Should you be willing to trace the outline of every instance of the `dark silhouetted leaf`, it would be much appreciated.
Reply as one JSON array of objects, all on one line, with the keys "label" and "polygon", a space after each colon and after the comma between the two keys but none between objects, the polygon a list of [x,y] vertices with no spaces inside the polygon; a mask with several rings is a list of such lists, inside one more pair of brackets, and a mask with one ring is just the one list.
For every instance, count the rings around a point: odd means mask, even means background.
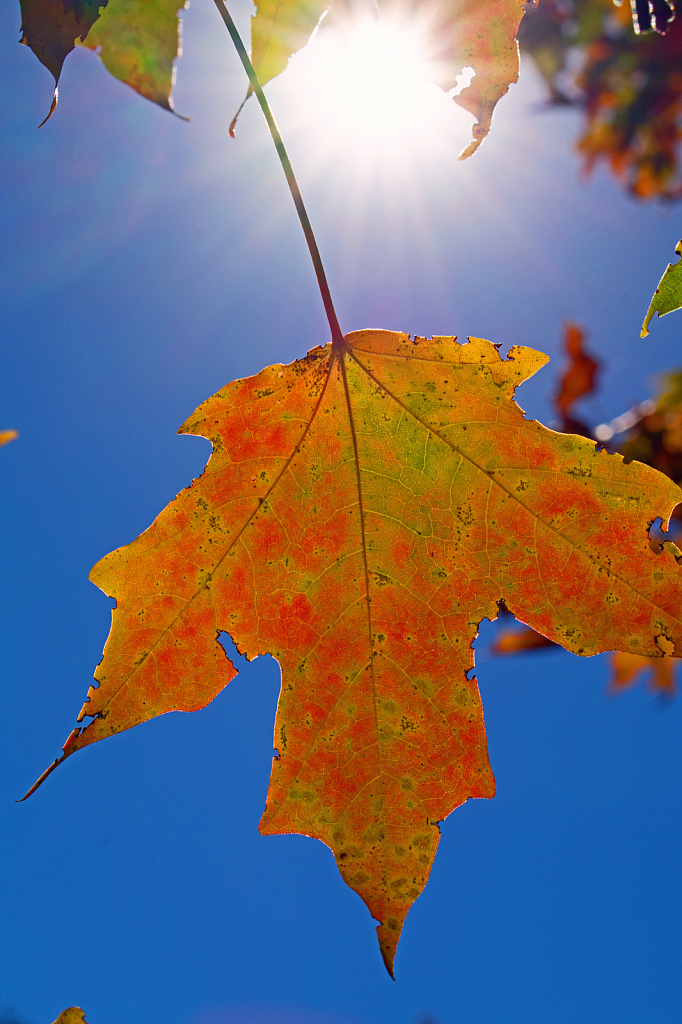
[{"label": "dark silhouetted leaf", "polygon": [[85,41],[91,28],[100,16],[100,11],[107,6],[108,0],[20,0],[22,18],[21,43],[29,46],[40,61],[52,74],[55,80],[54,97],[48,118],[56,106],[58,83],[65,58],[74,48],[77,40]]},{"label": "dark silhouetted leaf", "polygon": [[106,8],[108,0],[20,0],[22,19],[22,32],[21,43],[29,46],[44,66],[51,72],[57,84],[66,57],[74,48],[76,40],[85,40],[92,26],[99,19],[101,9]]},{"label": "dark silhouetted leaf", "polygon": [[[631,5],[631,10],[635,34],[644,34],[652,31],[664,35],[675,18],[675,12],[673,4],[670,0],[635,0]],[[614,0],[617,6],[621,6],[623,0]]]}]

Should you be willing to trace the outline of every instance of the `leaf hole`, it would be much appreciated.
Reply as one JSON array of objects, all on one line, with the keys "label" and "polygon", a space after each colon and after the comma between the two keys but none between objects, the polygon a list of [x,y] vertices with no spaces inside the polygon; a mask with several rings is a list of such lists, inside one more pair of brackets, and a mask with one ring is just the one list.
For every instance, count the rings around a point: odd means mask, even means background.
[{"label": "leaf hole", "polygon": [[648,533],[649,542],[652,549],[656,554],[660,554],[665,543],[670,542],[679,545],[682,541],[682,506],[677,506],[673,511],[669,522],[667,532],[663,528],[663,522],[661,516],[657,517],[649,524]]}]

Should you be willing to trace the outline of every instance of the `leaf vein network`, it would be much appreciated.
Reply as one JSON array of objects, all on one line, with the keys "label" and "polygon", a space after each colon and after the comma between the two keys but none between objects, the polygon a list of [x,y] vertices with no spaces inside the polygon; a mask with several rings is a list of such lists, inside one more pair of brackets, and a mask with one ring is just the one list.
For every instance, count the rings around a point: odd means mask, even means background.
[{"label": "leaf vein network", "polygon": [[[244,532],[251,523],[263,504],[276,487],[298,452],[310,430],[323,401],[336,357],[332,352],[324,383],[302,435],[263,498],[254,509],[232,539],[206,578],[166,627],[162,631],[147,654],[151,654],[166,635],[180,619],[204,589],[210,589],[209,584],[222,564],[234,547],[241,539]],[[122,689],[138,671],[139,666],[135,666],[112,693],[104,707],[108,707]],[[101,710],[96,716],[88,716],[94,719],[102,716]],[[203,479],[206,473],[205,468],[199,480]],[[185,490],[192,490],[193,485]],[[179,535],[184,531],[178,531]],[[212,514],[208,512],[204,515]]]},{"label": "leaf vein network", "polygon": [[[383,781],[383,771],[378,716],[378,706],[374,665],[374,637],[373,628],[365,524],[365,514],[362,490],[360,461],[344,356],[342,354],[340,361],[356,469],[360,524],[367,604],[367,620],[370,655],[370,673],[373,697],[377,754],[380,775]],[[381,853],[383,868],[383,881],[387,902],[390,902],[385,851],[382,844]],[[386,833],[386,820],[385,795],[382,780],[381,811],[384,836]]]},{"label": "leaf vein network", "polygon": [[[405,404],[375,377],[373,373],[356,358],[355,353],[351,352],[352,357],[358,365],[378,386],[416,421],[452,450],[458,453],[461,457],[494,483],[533,518],[555,534],[561,541],[573,548],[575,552],[587,559],[600,568],[607,568],[595,557],[531,509],[512,491],[493,475],[481,467],[476,460],[463,451],[446,438],[442,437],[439,433]],[[660,610],[654,601],[636,589],[634,585],[618,574],[608,570],[611,577],[654,609]],[[666,609],[666,614],[681,624],[682,618]]]}]

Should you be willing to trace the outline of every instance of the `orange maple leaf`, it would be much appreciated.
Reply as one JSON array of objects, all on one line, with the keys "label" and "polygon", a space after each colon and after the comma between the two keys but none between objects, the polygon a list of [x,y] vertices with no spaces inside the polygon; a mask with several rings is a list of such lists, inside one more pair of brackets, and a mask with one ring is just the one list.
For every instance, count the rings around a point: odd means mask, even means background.
[{"label": "orange maple leaf", "polygon": [[659,515],[665,522],[682,495],[675,483],[651,469],[599,450],[584,438],[560,434],[525,418],[513,399],[514,389],[547,362],[546,355],[515,346],[504,361],[490,342],[473,338],[465,346],[448,337],[410,341],[405,334],[367,330],[229,385],[205,402],[179,430],[211,439],[214,450],[203,476],[177,496],[137,540],[100,560],[90,578],[117,602],[105,651],[78,721],[94,719],[69,737],[62,756],[167,711],[200,709],[236,675],[217,638],[225,630],[248,659],[269,652],[281,663],[282,684],[275,726],[275,756],[261,833],[305,833],[330,845],[344,880],[361,896],[378,922],[380,948],[389,972],[405,916],[427,881],[440,836],[438,823],[465,800],[495,793],[471,646],[482,618],[495,618],[501,599],[516,616],[579,655],[624,648],[640,655],[658,655],[682,643],[679,553],[671,544],[653,552],[646,528]]}]

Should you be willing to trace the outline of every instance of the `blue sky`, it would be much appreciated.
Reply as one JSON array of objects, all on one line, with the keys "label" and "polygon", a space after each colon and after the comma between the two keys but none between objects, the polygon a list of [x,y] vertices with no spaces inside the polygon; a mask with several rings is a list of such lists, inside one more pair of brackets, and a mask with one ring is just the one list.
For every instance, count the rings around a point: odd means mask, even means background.
[{"label": "blue sky", "polygon": [[[261,115],[252,101],[231,141],[226,128],[245,91],[243,74],[212,4],[196,0],[185,15],[184,48],[174,102],[189,124],[160,111],[108,76],[92,53],[76,52],[66,62],[57,114],[37,133],[50,102],[50,77],[18,39],[19,4],[0,11],[2,232],[0,428],[18,428],[21,438],[0,451],[3,726],[0,1018],[20,1024],[50,1024],[67,1005],[82,1005],[89,1024],[502,1024],[667,1024],[679,1020],[681,943],[681,703],[663,704],[640,686],[613,700],[606,692],[607,662],[552,653],[502,662],[486,655],[491,626],[478,639],[479,679],[498,794],[493,801],[471,801],[446,820],[431,880],[407,918],[392,983],[381,964],[372,921],[360,900],[343,885],[328,849],[300,836],[261,838],[256,830],[267,789],[279,672],[269,657],[242,666],[239,676],[202,713],[167,715],[73,756],[27,803],[13,803],[58,754],[84,697],[107,634],[111,602],[87,580],[88,570],[103,554],[133,539],[206,464],[208,442],[175,431],[199,403],[231,379],[295,358],[328,338],[326,324],[299,225]],[[433,137],[419,128],[368,156],[350,124],[329,123],[303,58],[268,90],[309,207],[343,330],[378,326],[418,334],[470,334],[546,350],[553,362],[517,393],[528,415],[550,421],[562,322],[583,322],[605,368],[600,392],[583,407],[592,422],[611,418],[650,394],[655,373],[680,366],[680,315],[655,322],[645,343],[637,335],[653,289],[681,234],[679,210],[636,204],[602,171],[585,181],[571,149],[579,118],[573,111],[541,112],[542,90],[530,66],[496,111],[491,136],[471,161],[457,162],[469,122],[440,103]],[[250,10],[234,5],[244,31]]]}]

